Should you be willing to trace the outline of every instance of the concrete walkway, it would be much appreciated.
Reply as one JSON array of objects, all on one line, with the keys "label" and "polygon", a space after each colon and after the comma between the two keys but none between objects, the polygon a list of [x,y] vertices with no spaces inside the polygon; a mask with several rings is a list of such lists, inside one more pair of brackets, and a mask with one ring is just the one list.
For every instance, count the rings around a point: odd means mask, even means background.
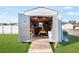
[{"label": "concrete walkway", "polygon": [[29,49],[28,53],[53,53],[52,49],[48,41],[47,40],[39,39],[37,40],[32,41],[31,45]]}]

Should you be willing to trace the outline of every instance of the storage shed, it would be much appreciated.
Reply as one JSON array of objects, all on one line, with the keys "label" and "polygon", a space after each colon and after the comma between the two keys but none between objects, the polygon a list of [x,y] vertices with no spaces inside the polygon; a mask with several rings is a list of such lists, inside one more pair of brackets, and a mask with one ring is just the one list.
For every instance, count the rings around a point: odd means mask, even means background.
[{"label": "storage shed", "polygon": [[31,38],[32,40],[32,35],[31,37],[32,33],[31,35],[32,32],[35,38],[35,35],[37,37],[41,35],[42,34],[46,35],[47,36],[48,36],[48,32],[51,31],[53,34],[52,39],[49,39],[48,37],[48,41],[51,42],[60,42],[62,39],[63,34],[62,36],[62,30],[61,21],[58,16],[58,12],[54,10],[44,7],[36,7],[36,8],[29,10],[18,13],[19,19],[19,41],[22,42],[32,42]]}]

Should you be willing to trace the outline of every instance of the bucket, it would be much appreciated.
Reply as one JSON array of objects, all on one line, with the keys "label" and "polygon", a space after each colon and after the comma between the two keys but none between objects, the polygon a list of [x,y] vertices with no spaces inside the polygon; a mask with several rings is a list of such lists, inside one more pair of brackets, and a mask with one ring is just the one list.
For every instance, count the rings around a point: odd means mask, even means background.
[{"label": "bucket", "polygon": [[52,31],[48,31],[48,35],[49,39],[52,39],[53,37],[53,32]]}]

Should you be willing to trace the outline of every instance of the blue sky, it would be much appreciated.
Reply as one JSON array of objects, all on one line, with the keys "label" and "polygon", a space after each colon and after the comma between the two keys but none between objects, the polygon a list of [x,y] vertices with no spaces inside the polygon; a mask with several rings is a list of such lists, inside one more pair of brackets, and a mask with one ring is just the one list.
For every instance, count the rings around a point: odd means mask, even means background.
[{"label": "blue sky", "polygon": [[[18,20],[18,12],[23,11],[25,11],[36,7],[34,6],[1,6],[0,9],[0,23],[3,23],[1,22],[5,23],[6,22],[11,23],[16,22],[17,24]],[[48,6],[46,7],[54,10],[57,10],[58,11],[60,16],[62,18],[62,22],[63,21],[75,20],[79,22],[79,7],[77,6],[73,7],[75,6]]]}]

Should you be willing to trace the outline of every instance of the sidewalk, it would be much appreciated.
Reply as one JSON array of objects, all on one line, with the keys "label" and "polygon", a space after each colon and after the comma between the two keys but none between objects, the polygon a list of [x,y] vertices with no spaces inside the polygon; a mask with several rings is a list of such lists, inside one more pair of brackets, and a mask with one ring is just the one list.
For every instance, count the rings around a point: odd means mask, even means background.
[{"label": "sidewalk", "polygon": [[52,49],[48,41],[42,41],[42,39],[38,39],[40,40],[36,40],[32,41],[31,45],[29,49],[28,53],[53,53]]}]

